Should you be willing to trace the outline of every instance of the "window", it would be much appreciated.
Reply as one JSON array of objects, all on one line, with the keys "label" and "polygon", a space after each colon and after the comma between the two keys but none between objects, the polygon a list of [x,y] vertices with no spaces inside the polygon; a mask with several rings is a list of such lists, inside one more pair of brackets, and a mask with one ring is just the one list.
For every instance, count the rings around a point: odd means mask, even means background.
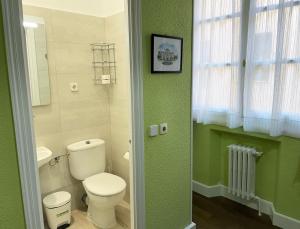
[{"label": "window", "polygon": [[241,50],[243,38],[242,33],[242,7],[241,0],[234,1],[226,0],[203,0],[199,1],[195,1],[194,40],[194,56],[193,81],[194,89],[193,93],[194,109],[194,117],[198,122],[209,123],[227,124],[230,127],[238,127],[241,123],[241,77],[242,50]]},{"label": "window", "polygon": [[[282,134],[300,137],[300,9],[300,0],[252,0],[248,1],[238,0],[195,0],[194,37],[193,95],[193,119],[204,124],[212,123],[224,125],[233,128],[243,125],[245,130],[267,133],[275,137]],[[246,58],[246,67],[242,64]]]}]

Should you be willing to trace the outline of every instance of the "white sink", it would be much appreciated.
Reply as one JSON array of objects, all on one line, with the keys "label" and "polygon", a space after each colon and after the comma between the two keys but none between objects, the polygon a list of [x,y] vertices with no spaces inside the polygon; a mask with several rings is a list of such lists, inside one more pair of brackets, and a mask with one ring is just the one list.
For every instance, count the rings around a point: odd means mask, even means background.
[{"label": "white sink", "polygon": [[37,156],[38,168],[39,168],[48,163],[51,159],[52,155],[52,151],[49,149],[43,146],[39,147],[37,147]]}]

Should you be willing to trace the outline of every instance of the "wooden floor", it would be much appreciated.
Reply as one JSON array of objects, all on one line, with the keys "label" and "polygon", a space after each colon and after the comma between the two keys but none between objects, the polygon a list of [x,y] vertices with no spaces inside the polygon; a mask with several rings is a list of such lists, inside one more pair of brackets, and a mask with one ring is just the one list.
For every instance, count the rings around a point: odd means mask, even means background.
[{"label": "wooden floor", "polygon": [[270,218],[266,215],[258,216],[257,211],[222,197],[207,198],[196,193],[193,193],[193,222],[197,224],[197,229],[278,229],[278,227],[272,225]]}]

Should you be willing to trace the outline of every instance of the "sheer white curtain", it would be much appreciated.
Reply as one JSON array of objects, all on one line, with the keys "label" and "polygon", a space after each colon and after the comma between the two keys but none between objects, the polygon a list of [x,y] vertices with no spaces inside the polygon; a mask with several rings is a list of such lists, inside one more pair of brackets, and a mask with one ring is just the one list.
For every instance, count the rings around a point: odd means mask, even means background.
[{"label": "sheer white curtain", "polygon": [[251,0],[250,7],[247,49],[247,60],[245,80],[244,103],[244,129],[247,131],[252,131],[268,133],[272,136],[285,135],[300,137],[300,1],[292,0]]},{"label": "sheer white curtain", "polygon": [[206,124],[212,123],[225,125],[231,128],[238,127],[243,123],[241,119],[242,113],[241,62],[241,10],[242,12],[241,0],[196,0],[194,12],[194,45],[193,68],[193,119],[199,122]]}]

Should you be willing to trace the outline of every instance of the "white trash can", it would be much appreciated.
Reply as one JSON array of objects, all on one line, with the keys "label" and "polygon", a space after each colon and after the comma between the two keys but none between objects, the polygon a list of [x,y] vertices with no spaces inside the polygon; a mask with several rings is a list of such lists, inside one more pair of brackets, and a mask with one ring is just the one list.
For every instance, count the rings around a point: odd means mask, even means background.
[{"label": "white trash can", "polygon": [[59,191],[61,192],[56,192],[46,196],[43,200],[43,204],[45,209],[46,214],[48,223],[50,229],[56,229],[60,226],[66,224],[70,224],[71,222],[71,194],[67,192],[63,191]]}]

